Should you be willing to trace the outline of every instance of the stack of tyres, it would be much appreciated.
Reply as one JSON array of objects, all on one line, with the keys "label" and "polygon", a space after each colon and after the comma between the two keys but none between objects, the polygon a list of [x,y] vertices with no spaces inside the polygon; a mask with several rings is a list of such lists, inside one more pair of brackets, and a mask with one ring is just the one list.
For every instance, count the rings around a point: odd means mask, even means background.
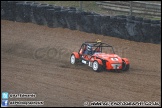
[{"label": "stack of tyres", "polygon": [[[15,21],[16,17],[16,3],[19,3],[16,1],[9,1],[5,2],[1,2],[3,3],[3,19],[13,21]],[[1,11],[2,11],[2,10],[1,9]]]},{"label": "stack of tyres", "polygon": [[123,15],[116,15],[116,17],[121,18],[127,18],[127,16]]},{"label": "stack of tyres", "polygon": [[144,38],[143,33],[141,27],[142,29],[142,25],[143,19],[142,17],[135,17],[134,20],[136,33],[137,33],[135,37],[135,41],[143,42],[144,40]]},{"label": "stack of tyres", "polygon": [[73,7],[69,7],[68,10],[78,11],[77,10],[77,8]]},{"label": "stack of tyres", "polygon": [[32,22],[31,17],[31,5],[35,3],[33,2],[26,2],[23,4],[24,8],[23,13],[24,11],[24,22]]},{"label": "stack of tyres", "polygon": [[7,20],[15,21],[16,19],[16,3],[20,3],[17,1],[8,1],[10,10],[9,15],[9,19]]},{"label": "stack of tyres", "polygon": [[8,6],[7,2],[8,3],[7,1],[1,1],[1,19],[6,20],[7,18],[5,17],[7,17],[6,13],[7,13],[8,8],[7,4]]},{"label": "stack of tyres", "polygon": [[82,25],[82,20],[81,22],[83,12],[81,11],[76,11],[76,20],[77,18],[76,25],[77,23],[76,28],[76,29],[80,31],[84,31],[81,29],[83,28]]},{"label": "stack of tyres", "polygon": [[61,22],[62,18],[61,20],[61,14],[60,10],[56,11],[55,10],[53,18],[54,20],[53,26],[54,28],[61,27]]},{"label": "stack of tyres", "polygon": [[141,27],[143,38],[143,42],[150,42],[151,34],[150,35],[151,31],[150,33],[151,27],[151,20],[149,19],[143,19],[142,23],[142,27]]},{"label": "stack of tyres", "polygon": [[47,25],[47,18],[46,14],[48,9],[54,9],[54,5],[44,4],[39,4],[41,5],[37,6],[37,15],[40,17],[36,19],[37,23],[37,24],[42,25]]},{"label": "stack of tyres", "polygon": [[[62,18],[61,16],[63,12],[62,9],[64,8],[60,6],[55,6],[54,8],[55,10],[53,14],[54,14],[52,18],[53,20],[53,26],[54,28],[61,27],[65,24],[65,22]],[[61,11],[62,11],[62,12],[61,13]]]},{"label": "stack of tyres", "polygon": [[72,30],[76,30],[77,29],[76,25],[77,27],[77,18],[76,9],[75,8],[73,9],[67,9],[67,13],[65,19],[67,24],[67,28],[71,29]]},{"label": "stack of tyres", "polygon": [[75,16],[76,14],[76,30],[80,30],[81,26],[80,27],[81,21],[80,22],[81,18],[81,11],[76,11]]},{"label": "stack of tyres", "polygon": [[108,36],[110,36],[115,37],[113,36],[118,37],[119,37],[118,27],[117,22],[117,17],[115,16],[110,16],[110,18],[109,22],[106,27],[106,28],[108,32],[108,34],[107,32]]},{"label": "stack of tyres", "polygon": [[143,34],[141,27],[142,29],[142,22],[140,21],[134,21],[134,31],[133,29],[134,35],[134,41],[143,42],[144,41],[144,37]]},{"label": "stack of tyres", "polygon": [[61,11],[63,8],[64,7],[58,6],[54,6],[54,9],[57,11]]},{"label": "stack of tyres", "polygon": [[[68,10],[64,9],[60,10],[60,17],[58,21],[59,21],[59,23],[60,27],[64,28],[68,28],[67,20],[66,19],[68,14]],[[69,27],[69,29],[70,29],[70,28]]]},{"label": "stack of tyres", "polygon": [[52,28],[54,24],[53,25],[54,21],[54,17],[53,19],[54,15],[55,9],[47,9],[46,15],[47,25],[48,27]]},{"label": "stack of tyres", "polygon": [[109,32],[108,28],[110,24],[110,16],[101,16],[101,34],[105,36],[109,36]]},{"label": "stack of tyres", "polygon": [[63,22],[61,18],[62,13],[64,13],[63,10],[61,14],[62,7],[58,6],[54,6],[53,8],[49,9],[46,10],[46,12],[45,16],[46,14],[47,26],[52,28],[61,27],[62,27],[63,24],[64,28],[66,26],[65,21]]},{"label": "stack of tyres", "polygon": [[150,34],[152,30],[150,30],[151,26],[151,23],[148,23],[142,22],[142,28],[141,28],[144,40],[143,38],[143,42],[150,42],[150,40],[151,34]]},{"label": "stack of tyres", "polygon": [[37,24],[40,25],[47,25],[47,23],[45,17],[45,13],[44,13],[46,8],[48,8],[48,4],[41,4],[37,6],[36,10],[36,14],[37,14],[35,18]]},{"label": "stack of tyres", "polygon": [[131,40],[135,40],[136,33],[134,32],[136,32],[135,29],[135,25],[134,21],[135,17],[133,16],[127,16],[126,30],[127,30],[129,37],[126,39]]},{"label": "stack of tyres", "polygon": [[117,18],[116,27],[116,34],[118,34],[118,37],[124,39],[130,38],[129,37],[129,35],[126,28],[127,21],[126,17],[122,16],[123,17],[118,16]]},{"label": "stack of tyres", "polygon": [[39,3],[34,3],[30,5],[31,7],[31,18],[30,19],[32,23],[37,24],[37,19],[39,19],[39,17],[37,13],[37,7],[41,4]]},{"label": "stack of tyres", "polygon": [[160,21],[156,20],[151,20],[151,32],[150,36],[151,34],[150,38],[150,42],[157,44],[161,42],[161,26]]},{"label": "stack of tyres", "polygon": [[45,7],[41,10],[43,11],[42,14],[43,12],[44,21],[44,25],[48,26],[48,21],[50,17],[49,18],[48,11],[50,9],[54,9],[55,5],[49,5]]},{"label": "stack of tyres", "polygon": [[135,17],[134,21],[135,20],[136,21],[143,22],[143,18],[141,17]]},{"label": "stack of tyres", "polygon": [[20,3],[16,3],[16,21],[19,22],[25,22],[24,19],[24,5],[22,5],[26,2],[18,2]]},{"label": "stack of tyres", "polygon": [[84,11],[80,13],[80,21],[78,22],[79,26],[79,30],[85,32],[91,32],[89,30],[89,26],[91,25],[90,21],[91,22],[90,20],[92,19],[90,19],[86,16],[91,15],[93,14],[90,12],[84,12]]},{"label": "stack of tyres", "polygon": [[93,17],[93,33],[97,34],[101,34],[101,15],[94,14]]},{"label": "stack of tyres", "polygon": [[90,15],[92,14],[88,15],[85,15],[84,18],[85,22],[83,27],[83,31],[89,33],[94,33],[94,15]]},{"label": "stack of tyres", "polygon": [[81,13],[83,12],[79,11],[76,11],[76,30],[81,30]]}]

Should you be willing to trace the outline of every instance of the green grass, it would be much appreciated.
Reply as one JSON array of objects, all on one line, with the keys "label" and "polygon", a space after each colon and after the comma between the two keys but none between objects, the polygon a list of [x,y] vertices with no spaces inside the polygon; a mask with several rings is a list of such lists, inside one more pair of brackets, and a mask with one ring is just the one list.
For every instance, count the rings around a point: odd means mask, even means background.
[{"label": "green grass", "polygon": [[[97,5],[95,1],[82,1],[82,10],[85,11],[89,11],[98,13],[104,15],[128,15],[128,14],[120,12],[116,12],[103,9]],[[58,6],[69,7],[75,7],[79,9],[80,9],[80,1],[38,1],[36,2],[51,4]],[[149,19],[156,20],[161,20],[161,18],[157,17],[144,16],[140,15],[135,15],[138,16]]]},{"label": "green grass", "polygon": [[[42,3],[53,4],[58,6],[69,7],[75,7],[79,9],[80,9],[80,1],[36,1]],[[97,12],[101,11],[100,7],[99,9],[96,3],[94,2],[96,1],[82,1],[82,5],[83,3],[82,8],[84,11],[92,11]]]},{"label": "green grass", "polygon": [[79,7],[79,2],[77,1],[36,1],[42,3],[53,4],[58,6],[71,7]]}]

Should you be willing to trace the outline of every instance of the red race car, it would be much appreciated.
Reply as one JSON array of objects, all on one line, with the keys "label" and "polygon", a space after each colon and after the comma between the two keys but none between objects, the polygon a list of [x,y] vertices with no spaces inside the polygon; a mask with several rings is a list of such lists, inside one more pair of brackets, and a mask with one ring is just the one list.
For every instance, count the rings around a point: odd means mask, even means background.
[{"label": "red race car", "polygon": [[73,52],[71,55],[70,60],[71,64],[76,64],[80,62],[81,63],[86,64],[94,70],[94,71],[99,72],[105,69],[106,70],[110,70],[108,71],[115,70],[120,70],[125,71],[129,70],[130,64],[128,59],[126,58],[122,58],[116,54],[115,54],[114,50],[112,46],[105,43],[100,42],[102,41],[98,41],[96,42],[84,42],[81,46],[81,47],[78,52]]}]

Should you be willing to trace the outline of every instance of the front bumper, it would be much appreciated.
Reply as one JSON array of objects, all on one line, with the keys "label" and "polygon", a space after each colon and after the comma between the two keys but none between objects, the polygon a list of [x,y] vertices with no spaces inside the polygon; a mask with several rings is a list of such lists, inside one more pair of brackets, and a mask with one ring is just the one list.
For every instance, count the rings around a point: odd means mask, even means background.
[{"label": "front bumper", "polygon": [[112,69],[121,69],[120,66],[121,68],[121,64],[111,64]]}]

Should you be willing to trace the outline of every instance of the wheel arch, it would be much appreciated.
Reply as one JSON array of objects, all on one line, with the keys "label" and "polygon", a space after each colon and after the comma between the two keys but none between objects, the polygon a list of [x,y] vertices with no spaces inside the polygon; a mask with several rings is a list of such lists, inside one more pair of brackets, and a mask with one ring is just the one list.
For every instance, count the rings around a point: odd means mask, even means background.
[{"label": "wheel arch", "polygon": [[123,60],[126,64],[130,64],[129,60],[126,58],[122,58],[122,62]]},{"label": "wheel arch", "polygon": [[93,60],[96,61],[101,65],[103,65],[103,63],[101,59],[97,59]]},{"label": "wheel arch", "polygon": [[71,55],[73,54],[75,57],[75,58],[79,59],[80,57],[79,53],[77,52],[73,52]]}]

